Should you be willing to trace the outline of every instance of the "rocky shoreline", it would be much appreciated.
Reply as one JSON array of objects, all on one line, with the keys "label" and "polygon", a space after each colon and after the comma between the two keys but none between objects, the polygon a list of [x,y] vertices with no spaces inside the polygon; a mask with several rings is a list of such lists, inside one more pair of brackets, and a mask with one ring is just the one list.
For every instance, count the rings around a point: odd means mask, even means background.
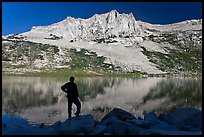
[{"label": "rocky shoreline", "polygon": [[85,115],[81,115],[80,118],[74,117],[70,120],[66,120],[62,122],[60,120],[52,125],[47,125],[43,123],[39,125],[33,125],[29,124],[26,120],[22,119],[21,120],[12,118],[5,115],[2,116],[2,134],[5,135],[202,135],[202,111],[194,108],[177,108],[174,112],[170,113],[164,113],[157,116],[154,112],[150,112],[144,115],[144,119],[140,118],[141,117],[136,118],[135,116],[130,113],[119,108],[114,108],[113,110],[103,117],[101,121],[96,121],[92,115],[90,114]]}]

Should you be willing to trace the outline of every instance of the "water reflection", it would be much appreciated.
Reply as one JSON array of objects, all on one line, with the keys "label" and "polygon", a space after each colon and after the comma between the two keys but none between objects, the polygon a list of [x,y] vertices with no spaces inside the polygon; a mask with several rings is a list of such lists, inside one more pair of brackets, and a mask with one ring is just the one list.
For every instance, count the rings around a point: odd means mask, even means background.
[{"label": "water reflection", "polygon": [[5,113],[10,113],[19,112],[23,109],[25,109],[29,107],[41,106],[45,106],[55,104],[58,100],[57,94],[55,94],[55,92],[57,88],[56,83],[53,81],[49,81],[39,78],[19,77],[3,77],[2,88],[2,108]]},{"label": "water reflection", "polygon": [[168,98],[168,104],[173,103],[173,106],[167,111],[172,111],[176,108],[181,107],[194,107],[200,109],[202,108],[202,103],[201,105],[202,97],[202,80],[200,79],[182,78],[175,78],[173,79],[167,79],[157,84],[155,88],[150,89],[150,91],[147,95],[143,97],[143,102],[146,103],[147,101],[165,98]]},{"label": "water reflection", "polygon": [[[181,107],[186,105],[196,107],[201,109],[202,101],[202,79],[186,79],[176,78],[172,79],[164,78],[142,78],[138,79],[126,78],[106,78],[93,77],[89,78],[76,78],[76,84],[77,82],[81,102],[82,100],[82,114],[92,113],[98,120],[114,107],[119,107],[132,113],[137,116],[142,116],[144,112],[146,112],[154,110],[159,112],[167,111],[175,107]],[[7,113],[16,114],[28,119],[32,122],[41,123],[53,123],[60,120],[65,120],[67,117],[67,101],[65,95],[60,88],[66,81],[52,78],[28,77],[14,77],[4,76],[2,80],[2,112]],[[76,107],[72,110],[75,111]]]}]

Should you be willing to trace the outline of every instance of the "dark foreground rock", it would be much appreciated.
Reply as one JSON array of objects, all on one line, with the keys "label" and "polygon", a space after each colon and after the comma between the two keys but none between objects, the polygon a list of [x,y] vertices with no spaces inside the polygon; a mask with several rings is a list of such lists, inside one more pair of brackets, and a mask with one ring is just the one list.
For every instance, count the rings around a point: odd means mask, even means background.
[{"label": "dark foreground rock", "polygon": [[115,108],[110,112],[102,118],[101,122],[96,122],[91,114],[86,115],[82,115],[80,118],[74,117],[71,120],[59,121],[49,126],[42,123],[38,126],[29,124],[24,121],[24,123],[20,122],[13,123],[11,124],[7,123],[8,119],[4,121],[4,118],[2,124],[3,135],[36,135],[202,135],[202,112],[199,110],[191,108],[181,108],[170,114],[162,114],[158,116],[153,112],[150,112],[145,115],[143,120],[142,118],[138,119],[130,113],[123,110],[119,108]]}]

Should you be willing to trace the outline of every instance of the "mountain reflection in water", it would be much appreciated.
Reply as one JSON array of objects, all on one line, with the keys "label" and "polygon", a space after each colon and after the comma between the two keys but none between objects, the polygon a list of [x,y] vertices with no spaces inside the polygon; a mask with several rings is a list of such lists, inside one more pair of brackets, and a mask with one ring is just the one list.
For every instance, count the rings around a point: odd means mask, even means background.
[{"label": "mountain reflection in water", "polygon": [[[81,113],[84,114],[90,113],[94,115],[96,119],[100,119],[115,107],[119,107],[132,113],[137,117],[139,116],[143,117],[143,114],[150,111],[154,111],[159,114],[160,113],[172,110],[177,107],[185,107],[187,106],[201,109],[202,105],[202,79],[190,78],[140,78],[136,79],[130,78],[108,77],[76,77],[76,82],[82,103],[82,109]],[[59,120],[64,121],[67,117],[67,101],[65,95],[60,88],[67,81],[53,78],[29,77],[3,76],[2,83],[2,109],[3,113],[19,115],[27,119],[31,122],[38,123],[47,123],[51,124]],[[73,111],[76,111],[76,108],[73,104]]]}]

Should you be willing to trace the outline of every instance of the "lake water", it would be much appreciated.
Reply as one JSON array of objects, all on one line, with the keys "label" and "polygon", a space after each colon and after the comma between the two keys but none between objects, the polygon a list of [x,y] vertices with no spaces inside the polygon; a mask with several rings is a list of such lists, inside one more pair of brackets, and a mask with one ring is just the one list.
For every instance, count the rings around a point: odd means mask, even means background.
[{"label": "lake water", "polygon": [[[81,103],[82,101],[82,107],[81,114],[86,114],[90,113],[94,115],[96,120],[100,120],[101,118],[115,107],[118,107],[132,113],[137,117],[143,117],[143,114],[151,111],[155,111],[158,114],[171,111],[179,107],[192,107],[202,109],[202,78],[141,78],[135,79],[137,78],[101,77],[76,77],[76,83],[78,87]],[[52,124],[59,120],[64,121],[67,117],[67,103],[66,94],[59,88],[68,80],[62,80],[55,78],[27,77],[7,76],[3,76],[2,81],[2,112],[8,114],[15,114],[27,119],[32,123],[41,123]],[[76,110],[76,106],[73,104],[73,115]]]}]

